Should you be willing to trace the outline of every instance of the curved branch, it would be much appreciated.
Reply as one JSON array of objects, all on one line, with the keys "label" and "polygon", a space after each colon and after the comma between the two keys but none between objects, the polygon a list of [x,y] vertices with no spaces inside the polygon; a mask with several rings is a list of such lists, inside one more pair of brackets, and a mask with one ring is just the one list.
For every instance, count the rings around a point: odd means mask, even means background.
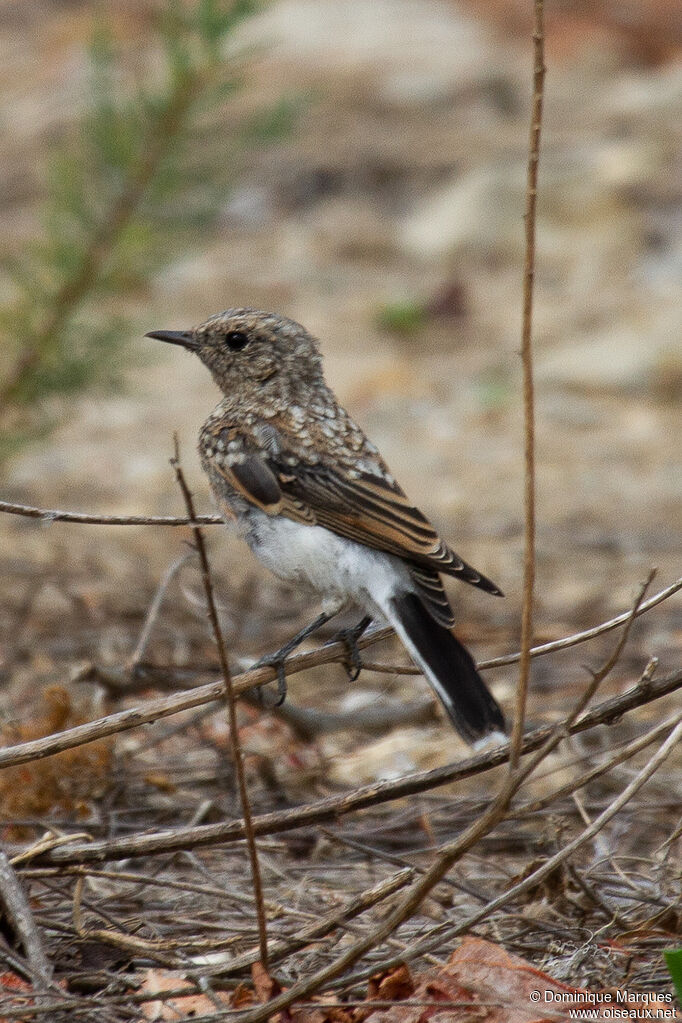
[{"label": "curved branch", "polygon": [[[415,772],[402,778],[364,786],[338,797],[330,797],[292,810],[267,813],[253,819],[254,835],[278,834],[298,828],[336,820],[341,816],[387,802],[433,789],[451,782],[483,773],[506,762],[510,756],[508,743],[460,761],[429,771]],[[175,829],[111,840],[66,845],[43,852],[31,860],[42,865],[75,864],[143,856],[236,841],[244,840],[244,821],[235,821]],[[603,724],[612,724],[625,714],[682,688],[682,668],[660,679],[637,684],[622,695],[603,701],[568,727],[568,734],[577,734]],[[524,736],[521,753],[526,754],[539,749],[562,723],[532,730]]]}]

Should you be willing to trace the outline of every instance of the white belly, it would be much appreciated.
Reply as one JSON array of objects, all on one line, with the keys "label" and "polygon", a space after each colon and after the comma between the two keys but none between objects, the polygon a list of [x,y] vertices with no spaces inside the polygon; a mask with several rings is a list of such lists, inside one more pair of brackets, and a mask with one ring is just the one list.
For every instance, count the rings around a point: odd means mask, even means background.
[{"label": "white belly", "polygon": [[414,585],[406,566],[399,558],[344,538],[321,526],[306,526],[280,516],[271,517],[258,510],[249,513],[249,524],[246,539],[255,555],[275,574],[281,578],[307,585],[323,597],[325,611],[332,613],[351,600],[374,616],[383,609],[396,588],[412,590]]}]

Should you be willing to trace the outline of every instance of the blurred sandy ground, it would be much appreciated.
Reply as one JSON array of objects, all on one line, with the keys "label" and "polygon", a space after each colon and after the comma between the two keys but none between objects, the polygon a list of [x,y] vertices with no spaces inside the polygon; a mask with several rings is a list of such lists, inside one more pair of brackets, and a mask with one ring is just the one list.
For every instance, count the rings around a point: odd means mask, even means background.
[{"label": "blurred sandy ground", "polygon": [[[149,293],[120,299],[144,330],[185,327],[227,306],[254,305],[294,316],[320,337],[329,382],[381,449],[402,483],[462,555],[501,584],[506,602],[455,586],[466,635],[479,658],[516,646],[522,570],[522,449],[519,356],[524,194],[531,60],[526,5],[399,0],[286,0],[271,4],[242,30],[243,43],[255,49],[245,89],[217,127],[227,140],[241,117],[288,92],[305,96],[297,126],[286,140],[248,153],[217,227],[158,277]],[[614,5],[568,5],[550,18],[538,242],[535,327],[536,343],[538,483],[538,634],[552,637],[625,608],[650,567],[658,566],[660,586],[680,575],[680,444],[682,231],[682,35],[678,5],[650,2],[614,16]],[[182,353],[138,339],[143,361],[131,366],[128,394],[74,401],[56,434],[18,457],[2,484],[3,497],[45,506],[120,512],[174,513],[181,506],[168,465],[174,429],[180,433],[187,470],[202,508],[210,505],[194,452],[195,436],[217,393],[205,370]],[[16,241],[35,232],[39,161],[79,104],[93,4],[5,3],[0,20],[0,66],[5,99],[0,157],[3,233]],[[15,612],[25,591],[14,573],[24,558],[48,572],[65,563],[144,611],[152,583],[181,547],[178,533],[37,525],[3,516],[0,520],[5,598]],[[678,663],[682,637],[678,602],[637,627],[642,653],[658,653],[664,669]],[[407,299],[428,300],[436,313],[426,328],[401,339],[376,326],[380,305]],[[252,574],[264,591],[272,583],[237,542],[210,535],[225,584]],[[136,31],[140,5],[111,3],[122,33]],[[535,711],[541,712],[544,668],[537,666]]]}]

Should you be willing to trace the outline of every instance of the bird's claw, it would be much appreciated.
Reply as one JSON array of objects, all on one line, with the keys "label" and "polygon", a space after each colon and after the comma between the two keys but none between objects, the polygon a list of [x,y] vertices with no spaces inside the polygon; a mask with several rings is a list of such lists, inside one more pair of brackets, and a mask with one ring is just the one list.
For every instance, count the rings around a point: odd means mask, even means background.
[{"label": "bird's claw", "polygon": [[[269,704],[268,707],[280,707],[284,702],[286,698],[288,690],[287,680],[285,666],[285,659],[286,655],[282,651],[278,651],[273,654],[265,655],[252,665],[252,668],[271,667],[276,670],[277,692],[277,699],[273,704]],[[258,691],[262,706],[265,706],[263,695],[263,690],[259,687]]]},{"label": "bird's claw", "polygon": [[358,639],[366,630],[371,621],[370,617],[365,617],[354,627],[340,630],[331,642],[338,641],[345,643],[347,654],[347,658],[344,663],[347,673],[350,682],[356,682],[364,666],[358,643]]},{"label": "bird's claw", "polygon": [[347,658],[344,662],[349,682],[356,682],[363,668],[362,657],[357,642],[357,635],[355,629],[349,629],[340,631],[339,638],[346,644]]},{"label": "bird's claw", "polygon": [[277,673],[277,699],[273,706],[276,707],[280,707],[286,700],[288,689],[286,674],[284,664],[284,659],[279,659],[275,666]]}]

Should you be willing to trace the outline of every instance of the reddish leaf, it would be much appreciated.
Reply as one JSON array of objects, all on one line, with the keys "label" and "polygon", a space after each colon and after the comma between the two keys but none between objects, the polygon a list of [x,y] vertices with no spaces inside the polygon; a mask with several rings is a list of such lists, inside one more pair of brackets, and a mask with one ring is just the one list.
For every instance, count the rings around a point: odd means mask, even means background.
[{"label": "reddish leaf", "polygon": [[536,1023],[540,1021],[568,1019],[568,1008],[588,1008],[597,1019],[602,1014],[600,1004],[587,992],[559,983],[518,956],[508,953],[501,947],[477,938],[467,938],[441,969],[418,974],[412,978],[412,992],[407,997],[407,1004],[396,1003],[394,1007],[371,1009],[371,999],[383,1000],[379,985],[369,991],[367,1011],[362,1009],[357,1018],[372,1023],[455,1023],[483,1019],[488,1023]]}]

